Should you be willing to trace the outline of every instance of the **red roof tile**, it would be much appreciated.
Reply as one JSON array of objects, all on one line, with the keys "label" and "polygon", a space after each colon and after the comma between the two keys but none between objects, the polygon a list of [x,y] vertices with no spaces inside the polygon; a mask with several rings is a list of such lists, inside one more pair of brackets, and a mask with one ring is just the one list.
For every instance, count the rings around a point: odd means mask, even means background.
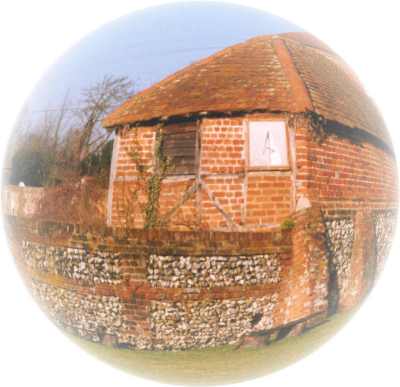
[{"label": "red roof tile", "polygon": [[317,49],[325,51],[332,54],[335,54],[331,49],[330,47],[310,33],[304,32],[289,32],[287,33],[279,34],[279,37],[283,38],[285,40],[294,40],[301,43],[306,46],[313,47]]},{"label": "red roof tile", "polygon": [[330,120],[336,121],[347,126],[364,130],[388,143],[389,137],[382,119],[374,104],[366,94],[358,80],[346,64],[325,45],[308,33],[288,33],[288,34],[261,36],[230,47],[183,69],[129,99],[104,119],[104,126],[110,128],[122,125],[169,117],[206,112],[228,112],[261,110],[297,113],[312,110]]},{"label": "red roof tile", "polygon": [[364,130],[390,144],[389,137],[383,119],[371,98],[367,95],[358,79],[347,65],[337,55],[328,55],[321,51],[303,45],[294,41],[286,41],[287,46],[297,69],[306,86],[311,98],[315,112],[325,117],[326,119],[338,122],[351,128],[356,128]]}]

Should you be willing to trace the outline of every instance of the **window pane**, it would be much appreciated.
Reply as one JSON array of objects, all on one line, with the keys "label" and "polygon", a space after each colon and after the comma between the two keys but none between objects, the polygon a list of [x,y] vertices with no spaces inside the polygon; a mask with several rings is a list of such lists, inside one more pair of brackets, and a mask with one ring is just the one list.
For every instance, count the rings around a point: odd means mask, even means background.
[{"label": "window pane", "polygon": [[250,123],[249,128],[249,153],[250,166],[260,167],[283,166],[288,166],[288,156],[285,121],[255,121]]}]

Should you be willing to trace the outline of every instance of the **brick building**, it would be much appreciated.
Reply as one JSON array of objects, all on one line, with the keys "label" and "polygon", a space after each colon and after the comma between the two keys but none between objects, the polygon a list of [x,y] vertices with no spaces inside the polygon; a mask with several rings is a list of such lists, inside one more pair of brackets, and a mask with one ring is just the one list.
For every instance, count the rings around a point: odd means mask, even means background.
[{"label": "brick building", "polygon": [[[396,180],[395,163],[389,137],[381,116],[353,73],[340,58],[327,47],[305,32],[257,37],[227,49],[189,66],[134,96],[105,118],[104,126],[116,131],[116,137],[109,195],[108,224],[114,226],[127,225],[140,228],[146,225],[147,207],[154,207],[159,222],[171,229],[194,229],[246,231],[267,229],[279,225],[299,210],[312,207],[345,211],[366,208],[392,208],[396,200]],[[157,175],[160,154],[169,160],[168,167],[160,181],[159,197],[150,199],[149,184],[138,170]]]},{"label": "brick building", "polygon": [[104,126],[116,132],[108,200],[108,227],[77,224],[48,223],[11,217],[8,223],[11,246],[34,294],[58,325],[77,335],[93,341],[142,349],[187,349],[241,343],[244,337],[260,337],[266,343],[310,329],[335,314],[357,306],[370,289],[388,253],[394,231],[397,206],[397,175],[393,150],[382,118],[352,72],[336,54],[306,33],[258,37],[226,49],[186,68],[132,97],[105,119]]}]

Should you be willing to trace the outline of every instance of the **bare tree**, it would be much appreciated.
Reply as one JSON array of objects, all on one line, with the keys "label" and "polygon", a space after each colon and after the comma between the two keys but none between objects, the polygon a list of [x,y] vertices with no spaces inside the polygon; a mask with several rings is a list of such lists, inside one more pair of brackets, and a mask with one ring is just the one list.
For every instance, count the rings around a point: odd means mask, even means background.
[{"label": "bare tree", "polygon": [[111,138],[111,133],[104,130],[101,126],[101,120],[114,108],[134,93],[134,83],[126,76],[120,77],[116,77],[109,75],[105,75],[102,80],[91,87],[82,91],[82,99],[80,102],[80,109],[75,112],[79,121],[79,126],[82,130],[80,136],[78,149],[79,161],[84,160],[90,153],[94,153],[103,146]]},{"label": "bare tree", "polygon": [[[60,108],[44,110],[40,119],[32,119],[27,108],[21,113],[15,129],[12,144],[10,144],[10,164],[14,155],[25,160],[20,162],[17,169],[26,169],[27,174],[31,173],[33,156],[43,171],[37,179],[37,184],[46,185],[54,185],[67,178],[70,181],[78,178],[82,170],[83,160],[91,165],[95,157],[90,157],[105,149],[113,134],[103,129],[100,122],[109,112],[123,101],[133,94],[133,82],[127,77],[115,77],[107,74],[102,80],[83,90],[79,100],[72,104],[67,91]],[[18,178],[22,175],[17,171]]]},{"label": "bare tree", "polygon": [[12,133],[9,140],[8,145],[6,149],[6,159],[11,159],[14,152],[22,146],[25,142],[25,140],[31,131],[32,131],[33,125],[30,108],[28,104],[25,104],[21,110],[13,127]]},{"label": "bare tree", "polygon": [[54,127],[53,142],[53,147],[56,153],[59,144],[60,136],[63,126],[64,121],[68,107],[68,104],[69,90],[68,90],[65,96],[59,113]]}]

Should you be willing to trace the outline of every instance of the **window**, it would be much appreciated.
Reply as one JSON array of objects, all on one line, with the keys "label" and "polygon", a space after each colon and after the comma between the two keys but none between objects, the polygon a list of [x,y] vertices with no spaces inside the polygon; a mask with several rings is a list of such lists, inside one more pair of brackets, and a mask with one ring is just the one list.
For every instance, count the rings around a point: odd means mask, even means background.
[{"label": "window", "polygon": [[272,168],[289,168],[287,134],[285,122],[281,121],[253,121],[249,123],[249,147],[249,166],[255,168]]},{"label": "window", "polygon": [[195,174],[197,161],[196,153],[197,145],[197,130],[195,124],[192,126],[188,126],[176,125],[164,128],[162,146],[162,154],[169,159],[171,163],[171,167],[168,173],[170,175],[176,175]]}]

